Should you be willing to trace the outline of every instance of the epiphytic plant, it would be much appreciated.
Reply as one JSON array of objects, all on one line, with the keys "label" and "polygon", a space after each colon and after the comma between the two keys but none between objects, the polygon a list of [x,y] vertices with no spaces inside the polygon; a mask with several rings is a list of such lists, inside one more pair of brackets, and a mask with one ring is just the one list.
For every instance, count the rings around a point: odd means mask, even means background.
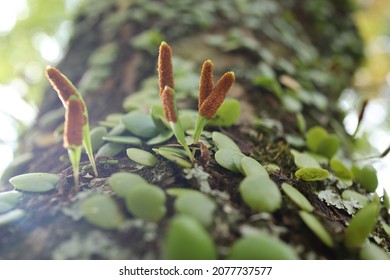
[{"label": "epiphytic plant", "polygon": [[66,110],[64,133],[64,147],[68,149],[69,157],[73,168],[75,184],[77,188],[79,184],[79,164],[81,156],[82,146],[83,144],[91,163],[95,176],[98,176],[98,172],[96,166],[92,150],[87,109],[84,101],[82,97],[70,80],[68,80],[57,68],[48,66],[46,70],[46,75],[55,91],[56,91]]},{"label": "epiphytic plant", "polygon": [[[203,65],[202,69],[199,88],[198,115],[193,138],[193,142],[196,144],[206,124],[214,116],[224,100],[228,91],[235,81],[235,76],[233,72],[227,72],[220,78],[215,86],[213,82],[213,66],[211,60],[206,60]],[[179,143],[182,145],[192,161],[194,161],[193,155],[189,149],[185,139],[184,131],[178,118],[174,90],[174,84],[172,60],[172,51],[170,47],[166,42],[162,42],[159,49],[158,68],[160,95],[163,105],[163,110],[165,118],[169,122],[173,132]]]}]

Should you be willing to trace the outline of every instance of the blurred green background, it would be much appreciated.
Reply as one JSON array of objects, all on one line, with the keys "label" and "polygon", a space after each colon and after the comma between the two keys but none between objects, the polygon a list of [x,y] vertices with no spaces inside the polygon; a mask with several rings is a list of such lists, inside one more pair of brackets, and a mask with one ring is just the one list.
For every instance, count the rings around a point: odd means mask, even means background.
[{"label": "blurred green background", "polygon": [[[17,147],[17,141],[24,129],[33,123],[40,102],[42,98],[43,88],[47,82],[43,75],[46,65],[55,65],[63,56],[72,31],[72,20],[80,6],[84,4],[85,0],[13,0],[0,2],[0,174],[13,157],[13,152]],[[358,159],[380,154],[390,145],[390,16],[390,1],[384,0],[355,0],[357,7],[355,18],[366,45],[366,61],[356,72],[355,81],[353,87],[345,89],[340,98],[339,105],[346,113],[344,123],[348,132],[352,134],[356,128],[359,108],[365,99],[371,100],[368,106],[362,126],[357,135],[360,140],[356,143],[354,158]],[[386,188],[390,193],[390,181],[387,174],[390,173],[390,155],[380,160],[376,159],[371,162],[378,171],[380,186]]]}]

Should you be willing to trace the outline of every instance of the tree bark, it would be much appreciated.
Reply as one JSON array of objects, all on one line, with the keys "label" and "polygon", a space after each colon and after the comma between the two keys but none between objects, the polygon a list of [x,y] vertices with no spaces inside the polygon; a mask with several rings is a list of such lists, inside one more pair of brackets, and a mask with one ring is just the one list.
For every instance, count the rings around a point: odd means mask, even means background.
[{"label": "tree bark", "polygon": [[[242,236],[245,228],[250,227],[266,231],[295,248],[302,259],[355,259],[359,257],[359,250],[347,250],[343,244],[343,235],[351,215],[344,210],[328,204],[318,197],[318,192],[332,186],[339,193],[335,181],[330,179],[311,183],[297,180],[294,175],[296,168],[290,149],[306,150],[304,146],[296,147],[287,139],[294,137],[302,140],[304,136],[296,116],[301,112],[309,128],[318,125],[337,135],[343,144],[341,153],[350,158],[352,140],[342,128],[342,114],[336,104],[341,91],[350,85],[354,71],[362,59],[362,44],[352,19],[353,5],[348,1],[252,1],[192,1],[120,1],[112,0],[89,5],[80,11],[74,22],[74,33],[65,57],[57,67],[79,88],[85,99],[89,113],[91,127],[97,126],[111,114],[127,113],[123,106],[126,98],[143,88],[143,82],[150,77],[156,77],[158,47],[162,39],[169,43],[180,62],[174,65],[174,74],[185,71],[199,75],[203,61],[210,59],[214,62],[214,74],[216,78],[226,71],[233,70],[236,74],[236,83],[228,95],[240,101],[242,111],[239,121],[231,127],[208,128],[209,131],[220,130],[235,141],[243,153],[254,158],[264,165],[275,164],[281,169],[270,173],[270,177],[280,186],[284,182],[292,185],[302,192],[315,208],[314,214],[334,238],[335,248],[326,247],[298,217],[299,210],[283,192],[282,208],[271,214],[263,215],[251,210],[242,200],[238,188],[243,176],[223,168],[216,163],[212,149],[209,162],[202,167],[209,175],[208,182],[212,191],[209,195],[218,205],[209,231],[217,248],[219,259],[227,258],[232,244]],[[18,207],[29,213],[23,220],[0,228],[0,259],[164,259],[164,238],[171,219],[175,216],[174,199],[168,196],[166,216],[158,222],[144,222],[127,213],[124,202],[111,191],[107,181],[112,174],[121,171],[136,173],[165,191],[173,186],[199,190],[199,181],[189,178],[181,167],[160,157],[157,166],[140,168],[126,156],[125,150],[112,158],[118,160],[118,164],[110,165],[98,160],[99,178],[81,171],[81,192],[75,193],[73,186],[72,173],[60,135],[64,109],[54,90],[48,86],[35,125],[24,135],[19,153],[27,160],[3,176],[2,190],[13,189],[7,180],[18,174],[33,172],[49,172],[61,175],[61,181],[56,191],[42,194],[24,193]],[[87,222],[79,211],[86,192],[107,193],[117,201],[127,220],[119,230],[103,230]],[[372,241],[388,252],[390,248],[390,240],[378,222]],[[196,108],[197,87],[178,103],[179,108]],[[370,196],[355,182],[351,188]],[[381,218],[389,223],[390,218],[386,211],[382,211]],[[81,166],[88,165],[87,157],[83,155]],[[190,87],[191,80],[182,88]]]}]

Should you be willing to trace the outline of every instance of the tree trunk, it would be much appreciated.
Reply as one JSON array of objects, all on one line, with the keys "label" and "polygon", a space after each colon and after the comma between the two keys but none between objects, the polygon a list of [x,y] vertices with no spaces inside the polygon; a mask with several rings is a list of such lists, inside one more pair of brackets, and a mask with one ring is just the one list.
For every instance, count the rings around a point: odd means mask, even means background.
[{"label": "tree trunk", "polygon": [[[204,155],[196,155],[200,168],[209,176],[206,183],[211,189],[207,194],[216,204],[212,223],[207,229],[217,249],[217,258],[228,259],[232,245],[250,231],[264,231],[292,247],[301,259],[359,259],[359,249],[348,250],[344,244],[344,233],[351,216],[345,209],[329,205],[317,195],[320,191],[328,189],[339,195],[343,190],[338,189],[335,177],[320,181],[310,182],[296,179],[294,174],[297,169],[291,149],[306,151],[304,140],[305,125],[296,118],[302,114],[308,128],[318,125],[337,135],[342,144],[341,154],[350,159],[352,140],[342,128],[342,114],[336,104],[341,91],[350,85],[351,78],[362,57],[362,44],[351,17],[353,8],[350,1],[273,1],[269,0],[227,1],[170,1],[123,1],[111,0],[92,3],[79,12],[74,24],[74,33],[65,57],[57,67],[80,89],[88,108],[91,128],[102,124],[110,114],[125,114],[131,105],[147,111],[153,102],[159,102],[158,86],[151,88],[143,82],[151,77],[157,78],[157,63],[158,47],[163,39],[171,46],[175,57],[174,72],[177,84],[178,107],[196,109],[198,76],[204,60],[213,60],[215,78],[232,69],[236,75],[236,83],[227,95],[240,101],[241,115],[237,123],[229,127],[207,127],[207,131],[220,131],[234,140],[244,154],[255,159],[265,166],[277,165],[278,169],[268,170],[271,178],[280,187],[282,183],[288,183],[300,191],[315,208],[313,213],[321,222],[332,237],[335,246],[329,248],[307,227],[298,214],[299,209],[282,190],[282,207],[270,214],[252,210],[244,202],[238,190],[244,176],[221,167],[214,159],[215,147],[211,140],[210,159],[202,161]],[[35,124],[23,138],[20,151],[22,163],[13,166],[3,177],[2,190],[12,189],[7,179],[18,174],[34,172],[48,172],[60,175],[61,180],[56,190],[40,194],[24,192],[18,207],[26,211],[25,217],[13,223],[0,227],[0,259],[160,259],[166,257],[165,245],[168,226],[178,211],[174,206],[175,197],[167,195],[166,216],[157,222],[146,222],[127,212],[124,200],[112,192],[107,180],[113,174],[121,171],[137,173],[150,183],[159,186],[165,192],[172,187],[201,190],[200,178],[190,177],[184,168],[157,155],[158,163],[153,167],[141,167],[127,157],[125,148],[111,159],[119,161],[108,165],[106,157],[97,157],[99,178],[88,172],[88,159],[83,154],[80,191],[75,191],[71,168],[62,141],[61,130],[64,112],[62,105],[52,88],[48,87]],[[126,219],[117,230],[105,230],[85,221],[80,206],[87,196],[102,192],[114,199]],[[390,240],[379,222],[369,239],[388,252],[390,248]],[[370,194],[355,182],[350,188],[370,198]],[[388,223],[390,219],[387,211],[382,211],[380,219]],[[144,140],[141,148],[154,153]],[[139,96],[153,90],[146,100]],[[172,138],[169,143],[176,144],[176,139]],[[329,169],[329,164],[325,163],[322,167]]]}]

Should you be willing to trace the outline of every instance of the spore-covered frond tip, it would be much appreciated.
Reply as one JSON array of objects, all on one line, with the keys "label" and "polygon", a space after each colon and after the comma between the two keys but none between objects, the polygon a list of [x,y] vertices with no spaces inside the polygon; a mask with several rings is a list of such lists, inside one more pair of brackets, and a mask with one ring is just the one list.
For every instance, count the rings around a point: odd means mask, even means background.
[{"label": "spore-covered frond tip", "polygon": [[160,93],[161,95],[164,89],[166,85],[167,86],[173,89],[174,89],[173,67],[172,62],[172,50],[170,46],[165,42],[163,41],[160,46],[159,50],[158,65],[158,73],[159,81]]}]

